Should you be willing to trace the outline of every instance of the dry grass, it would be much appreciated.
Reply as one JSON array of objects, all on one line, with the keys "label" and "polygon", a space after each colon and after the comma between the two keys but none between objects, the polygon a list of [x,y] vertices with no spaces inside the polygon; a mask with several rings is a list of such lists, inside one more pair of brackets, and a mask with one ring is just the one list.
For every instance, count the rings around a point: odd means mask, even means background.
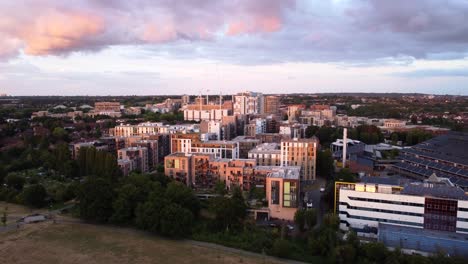
[{"label": "dry grass", "polygon": [[0,235],[0,259],[5,263],[85,263],[89,264],[98,263],[102,264],[139,263],[202,263],[206,264],[225,263],[281,263],[276,260],[268,257],[264,259],[260,257],[231,252],[227,250],[197,245],[189,241],[175,241],[145,234],[136,230],[69,222],[63,222],[55,224],[46,221],[46,223],[26,225],[19,231],[14,231]]},{"label": "dry grass", "polygon": [[34,213],[40,213],[45,211],[41,209],[36,210],[30,209],[24,206],[10,203],[2,202],[0,200],[0,214],[3,214],[4,209],[5,210],[7,211],[7,224],[12,223],[26,215],[28,215]]}]

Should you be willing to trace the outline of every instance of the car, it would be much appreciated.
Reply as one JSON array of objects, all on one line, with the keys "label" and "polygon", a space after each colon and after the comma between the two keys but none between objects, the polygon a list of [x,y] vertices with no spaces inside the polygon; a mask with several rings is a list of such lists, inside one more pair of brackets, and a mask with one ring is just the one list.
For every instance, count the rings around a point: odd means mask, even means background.
[{"label": "car", "polygon": [[289,224],[287,225],[286,225],[289,231],[290,230],[294,230],[294,226]]},{"label": "car", "polygon": [[322,186],[320,189],[320,193],[321,191],[323,193],[325,190],[324,186],[323,188]]}]

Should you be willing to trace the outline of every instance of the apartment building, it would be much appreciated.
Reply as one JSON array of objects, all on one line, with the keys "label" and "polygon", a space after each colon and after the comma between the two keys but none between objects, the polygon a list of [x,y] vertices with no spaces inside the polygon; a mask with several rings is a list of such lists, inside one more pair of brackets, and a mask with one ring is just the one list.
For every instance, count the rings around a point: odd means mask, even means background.
[{"label": "apartment building", "polygon": [[301,180],[315,180],[316,176],[316,156],[318,144],[318,140],[314,138],[308,139],[304,139],[292,138],[294,139],[281,140],[281,166],[301,166]]},{"label": "apartment building", "polygon": [[360,183],[343,183],[337,182],[335,186],[336,194],[336,210],[340,219],[340,229],[345,230],[353,229],[361,236],[376,238],[388,246],[434,253],[440,248],[451,254],[460,253],[467,253],[468,245],[465,240],[468,236],[468,197],[462,189],[453,185],[447,178],[439,178],[434,175],[424,182],[399,182],[393,178],[364,177]]},{"label": "apartment building", "polygon": [[190,149],[191,150],[187,152],[197,153],[212,154],[215,158],[238,159],[239,157],[239,142],[233,141],[227,141],[211,140],[213,141],[197,142],[192,141]]},{"label": "apartment building", "polygon": [[198,133],[194,133],[186,134],[176,133],[178,134],[171,134],[170,137],[170,153],[174,153],[179,152],[188,153],[192,152],[192,143],[194,142],[198,142],[200,141]]},{"label": "apartment building", "polygon": [[124,137],[132,136],[151,135],[155,135],[161,133],[168,133],[168,127],[164,125],[161,123],[155,123],[147,122],[145,123],[141,123],[137,125],[120,124],[119,126],[114,127],[112,132],[113,136]]},{"label": "apartment building", "polygon": [[234,115],[240,115],[261,114],[264,109],[264,98],[261,93],[249,92],[245,92],[243,93],[239,93],[234,96],[233,105],[233,111]]},{"label": "apartment building", "polygon": [[253,149],[259,144],[260,144],[260,140],[257,139],[253,137],[243,136],[239,136],[235,138],[231,141],[238,142],[239,148],[239,158],[243,159],[247,159],[249,151]]},{"label": "apartment building", "polygon": [[268,202],[268,208],[270,217],[280,219],[292,221],[294,220],[294,216],[299,206],[300,181],[300,174],[301,168],[298,166],[287,166],[285,167],[274,167],[270,173],[266,176],[266,198]]},{"label": "apartment building", "polygon": [[148,164],[149,168],[155,168],[158,163],[159,159],[159,150],[158,141],[156,140],[138,140],[136,141],[131,143],[130,146],[133,147],[143,147],[147,149],[148,153]]},{"label": "apartment building", "polygon": [[251,159],[255,159],[256,161],[256,165],[259,166],[280,166],[281,164],[281,151],[280,144],[276,143],[263,143],[250,150],[248,153],[248,158]]},{"label": "apartment building", "polygon": [[148,153],[148,149],[145,147],[129,147],[118,150],[118,160],[127,160],[131,162],[132,166],[131,165],[132,170],[138,170],[142,172],[148,172],[149,170]]},{"label": "apartment building", "polygon": [[218,158],[210,161],[210,168],[212,171],[217,176],[219,180],[225,182],[228,189],[232,188],[233,186],[237,186],[244,190],[249,190],[251,186],[243,181],[248,178],[247,174],[248,172],[252,173],[254,171],[250,170],[249,171],[246,169],[255,167],[255,160],[251,159],[226,159]]},{"label": "apartment building", "polygon": [[222,117],[232,115],[232,103],[228,102],[224,102],[223,105],[212,105],[200,104],[186,105],[183,110],[184,114],[184,120],[189,121],[200,121],[204,120],[209,121],[215,120],[216,121],[222,121]]},{"label": "apartment building", "polygon": [[265,114],[269,114],[276,115],[279,113],[280,102],[280,98],[277,96],[273,96],[269,95],[271,96],[265,96],[264,99],[264,109],[263,113]]},{"label": "apartment building", "polygon": [[288,121],[291,122],[298,121],[298,119],[301,114],[302,110],[303,110],[306,108],[304,104],[303,106],[302,104],[300,105],[288,105],[287,112],[288,117]]}]

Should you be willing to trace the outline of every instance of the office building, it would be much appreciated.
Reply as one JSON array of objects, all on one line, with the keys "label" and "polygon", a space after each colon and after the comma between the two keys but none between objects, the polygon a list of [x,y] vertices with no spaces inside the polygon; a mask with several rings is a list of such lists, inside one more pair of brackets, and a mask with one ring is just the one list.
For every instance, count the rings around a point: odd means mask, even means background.
[{"label": "office building", "polygon": [[[439,239],[439,248],[447,252],[454,253],[460,245],[461,240],[466,247],[466,241],[457,239],[457,237],[468,237],[468,197],[464,191],[445,178],[439,178],[434,175],[424,182],[401,182],[395,178],[364,177],[360,183],[345,183],[339,182],[335,183],[336,192],[337,210],[340,220],[340,229],[345,230],[353,229],[361,236],[377,238],[388,246],[397,246],[401,248],[425,252],[436,253],[436,248],[433,242],[428,241],[433,237]],[[414,234],[410,237],[404,235],[410,233]],[[451,237],[450,242],[445,239]]]}]

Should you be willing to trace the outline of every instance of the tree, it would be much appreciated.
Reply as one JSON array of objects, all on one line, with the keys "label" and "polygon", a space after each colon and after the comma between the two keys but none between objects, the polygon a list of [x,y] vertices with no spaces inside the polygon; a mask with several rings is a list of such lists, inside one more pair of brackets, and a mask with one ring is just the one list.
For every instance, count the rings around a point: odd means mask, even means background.
[{"label": "tree", "polygon": [[130,184],[126,184],[118,189],[116,192],[117,194],[117,199],[112,203],[113,209],[113,214],[110,220],[117,224],[129,224],[133,221],[137,204],[136,198],[139,192],[139,190],[134,186]]},{"label": "tree", "polygon": [[310,138],[314,136],[316,136],[317,133],[320,127],[316,126],[308,126],[306,129],[305,134],[306,138]]},{"label": "tree", "polygon": [[109,180],[101,178],[88,177],[84,183],[81,186],[78,197],[79,201],[80,217],[86,220],[96,221],[101,223],[107,222],[112,215],[113,211],[112,203],[115,197],[115,193]]},{"label": "tree", "polygon": [[165,190],[160,183],[156,183],[153,187],[153,189],[144,203],[140,203],[137,207],[135,215],[135,221],[137,226],[142,229],[152,232],[156,233],[160,232],[160,225],[161,213],[165,203],[166,205],[167,201],[164,197]]},{"label": "tree", "polygon": [[335,176],[335,180],[339,181],[350,182],[356,182],[356,174],[352,173],[348,168],[343,168],[345,169],[341,169]]},{"label": "tree", "polygon": [[295,214],[294,217],[294,221],[295,223],[298,227],[301,232],[303,232],[305,229],[305,221],[306,223],[305,216],[305,210],[303,209],[298,209]]},{"label": "tree", "polygon": [[226,185],[223,181],[217,180],[219,181],[216,181],[214,189],[216,194],[223,196],[227,193],[226,186]]},{"label": "tree", "polygon": [[369,260],[374,263],[380,263],[384,262],[388,254],[388,251],[384,244],[380,243],[364,243],[362,247],[364,254],[367,258]]},{"label": "tree", "polygon": [[291,254],[293,250],[293,245],[288,240],[282,239],[276,239],[274,243],[271,251],[272,255],[283,258],[288,258]]},{"label": "tree", "polygon": [[331,151],[328,149],[324,151],[318,151],[317,156],[317,174],[323,177],[327,178],[330,176],[334,169],[334,162]]},{"label": "tree", "polygon": [[24,189],[22,194],[25,205],[32,207],[40,208],[44,206],[47,195],[46,189],[40,184],[34,184],[29,186]]},{"label": "tree", "polygon": [[165,194],[165,198],[170,202],[168,203],[174,203],[179,205],[191,211],[194,216],[198,216],[200,208],[199,202],[192,190],[183,184],[179,182],[173,181],[168,184]]},{"label": "tree", "polygon": [[307,225],[308,229],[312,229],[316,224],[317,220],[317,214],[315,209],[307,209],[304,213],[305,224]]},{"label": "tree", "polygon": [[20,191],[22,190],[26,180],[25,179],[24,177],[16,173],[9,173],[5,178],[4,180],[7,185],[9,188],[13,188],[18,191]]},{"label": "tree", "polygon": [[161,213],[161,221],[160,219],[161,227],[161,233],[168,236],[175,237],[184,237],[190,234],[193,220],[193,215],[191,211],[185,208],[184,208],[177,204],[172,203],[165,206]]},{"label": "tree", "polygon": [[53,129],[52,136],[58,140],[66,140],[68,136],[68,134],[65,130],[64,128],[60,127],[56,127]]},{"label": "tree", "polygon": [[237,228],[242,226],[244,220],[247,213],[247,207],[243,198],[242,193],[239,187],[235,187],[231,198],[225,197],[217,197],[213,198],[210,202],[210,209],[215,215],[215,223],[218,228],[228,229],[231,228]]},{"label": "tree", "polygon": [[336,247],[334,253],[336,263],[353,263],[356,261],[354,261],[356,257],[356,249],[351,245],[347,244],[345,245],[341,245]]}]

